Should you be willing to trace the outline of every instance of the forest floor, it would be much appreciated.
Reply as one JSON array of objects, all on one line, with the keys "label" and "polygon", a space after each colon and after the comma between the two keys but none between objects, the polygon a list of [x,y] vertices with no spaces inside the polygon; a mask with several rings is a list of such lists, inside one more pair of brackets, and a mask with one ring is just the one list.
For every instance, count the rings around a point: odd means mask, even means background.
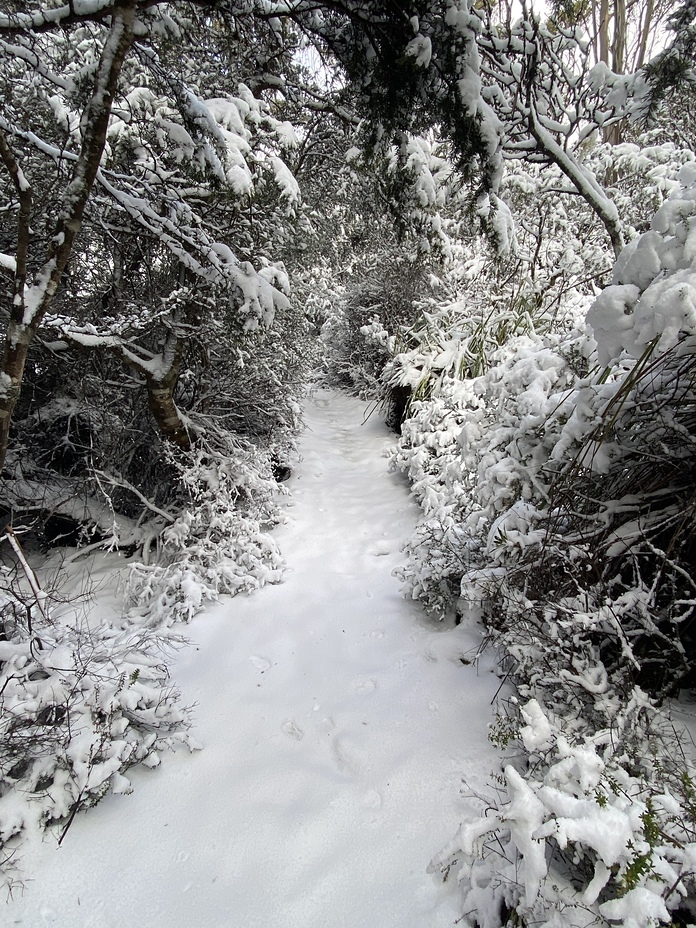
[{"label": "forest floor", "polygon": [[308,400],[299,459],[282,501],[288,520],[274,532],[288,563],[284,583],[211,605],[184,630],[191,643],[177,654],[171,672],[184,704],[193,705],[194,733],[204,750],[166,754],[159,770],[130,770],[134,793],[107,796],[97,807],[75,818],[60,848],[56,832],[31,836],[22,852],[23,887],[0,910],[0,924],[28,928],[338,928],[442,928],[453,925],[461,913],[455,885],[425,872],[430,860],[454,835],[462,819],[480,806],[471,793],[488,792],[498,756],[486,738],[497,686],[492,653],[473,661],[481,642],[480,629],[432,623],[416,603],[404,599],[392,571],[402,562],[401,548],[420,515],[403,476],[389,473],[384,453],[394,439],[376,414],[365,421],[366,404],[341,394],[319,391]]}]

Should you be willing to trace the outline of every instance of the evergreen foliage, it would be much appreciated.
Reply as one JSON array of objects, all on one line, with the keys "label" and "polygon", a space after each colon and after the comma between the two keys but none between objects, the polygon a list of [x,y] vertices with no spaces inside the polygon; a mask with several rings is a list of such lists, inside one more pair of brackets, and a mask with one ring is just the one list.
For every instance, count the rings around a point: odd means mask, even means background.
[{"label": "evergreen foliage", "polygon": [[[694,907],[694,777],[691,757],[668,747],[672,731],[661,707],[696,673],[694,513],[696,175],[692,145],[693,2],[674,10],[670,46],[634,74],[622,74],[624,22],[615,21],[613,71],[579,26],[590,14],[581,6],[555,3],[550,21],[461,0],[255,0],[32,2],[0,11],[0,315],[6,332],[0,382],[0,441],[4,520],[0,596],[0,862],[10,882],[14,847],[31,823],[64,822],[108,792],[130,789],[123,772],[136,763],[156,766],[162,748],[193,743],[159,649],[178,640],[170,630],[219,594],[251,590],[282,578],[283,558],[269,531],[278,519],[275,501],[301,420],[300,403],[313,371],[385,405],[400,437],[391,463],[408,474],[424,513],[401,572],[406,591],[441,619],[482,622],[501,656],[510,698],[493,736],[514,754],[482,819],[467,823],[431,865],[447,874],[455,864],[470,925],[668,924]],[[30,563],[45,545],[68,537],[81,551],[119,548],[131,557],[121,628],[61,611]]]}]

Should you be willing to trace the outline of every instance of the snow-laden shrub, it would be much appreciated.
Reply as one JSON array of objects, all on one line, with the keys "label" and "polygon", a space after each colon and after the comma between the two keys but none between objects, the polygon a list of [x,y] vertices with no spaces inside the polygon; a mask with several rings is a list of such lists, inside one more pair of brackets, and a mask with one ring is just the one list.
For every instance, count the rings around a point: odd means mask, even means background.
[{"label": "snow-laden shrub", "polygon": [[178,693],[169,681],[165,651],[181,641],[174,636],[145,630],[119,630],[92,617],[88,619],[73,610],[60,617],[54,609],[55,591],[42,591],[11,531],[3,539],[14,543],[15,563],[8,557],[0,575],[0,886],[9,890],[20,877],[21,842],[25,831],[57,822],[64,837],[76,813],[98,802],[108,791],[123,793],[132,790],[126,772],[135,765],[158,766],[161,752],[183,744],[192,750],[198,746],[188,733],[188,711],[178,704]]},{"label": "snow-laden shrub", "polygon": [[162,513],[168,523],[152,535],[153,552],[145,548],[143,560],[132,565],[126,593],[129,620],[153,626],[169,625],[177,621],[187,621],[201,609],[205,600],[215,599],[222,593],[248,592],[281,579],[284,562],[279,549],[269,530],[279,519],[275,499],[280,489],[273,477],[271,457],[252,445],[227,437],[224,448],[201,449],[177,458],[183,499],[177,516]]},{"label": "snow-laden shrub", "polygon": [[[427,609],[443,614],[459,598],[462,576],[477,562],[476,553],[494,560],[498,533],[520,532],[512,523],[513,517],[527,521],[533,511],[532,501],[546,498],[551,474],[544,472],[556,442],[561,419],[557,417],[550,429],[548,410],[556,408],[576,378],[576,366],[584,364],[589,345],[587,337],[576,331],[566,336],[535,333],[531,320],[524,319],[520,326],[531,330],[475,354],[470,351],[471,340],[465,332],[454,330],[448,345],[424,358],[422,353],[396,357],[394,367],[402,380],[409,376],[429,385],[432,395],[413,400],[391,463],[407,473],[426,515],[407,547],[409,558],[401,574],[409,594],[424,601]],[[465,363],[484,374],[460,379],[457,375]],[[504,526],[499,518],[515,504],[519,504]],[[483,525],[496,526],[485,541],[481,533]],[[481,320],[466,316],[478,332]]]},{"label": "snow-laden shrub", "polygon": [[683,734],[671,726],[637,688],[620,708],[615,707],[610,725],[581,740],[566,728],[566,720],[546,712],[534,698],[520,707],[521,723],[518,736],[526,753],[526,765],[507,765],[498,792],[480,818],[463,824],[451,842],[433,859],[429,870],[447,875],[453,870],[462,890],[465,923],[491,928],[507,924],[553,927],[619,924],[628,928],[648,928],[671,921],[676,909],[691,920],[696,881],[694,866],[696,859],[696,772],[680,751],[678,740]]},{"label": "snow-laden shrub", "polygon": [[[446,611],[458,595],[461,578],[468,569],[478,569],[478,551],[485,561],[514,536],[510,549],[518,552],[532,537],[527,529],[536,521],[535,508],[545,511],[565,457],[572,458],[619,386],[614,374],[601,383],[588,379],[583,393],[579,384],[596,362],[593,337],[585,328],[584,317],[599,283],[606,280],[609,256],[596,247],[586,214],[572,198],[557,197],[557,179],[528,166],[518,166],[506,175],[506,195],[521,217],[516,252],[504,267],[496,264],[474,243],[462,250],[463,265],[452,264],[443,278],[440,297],[419,302],[420,317],[385,368],[385,381],[411,390],[411,403],[393,463],[408,473],[427,516],[409,546],[409,561],[404,572],[408,590],[434,611]],[[633,209],[626,229],[631,236],[666,195],[678,189],[679,166],[694,157],[671,146],[624,146],[599,146],[587,153],[598,173],[612,173],[621,212]],[[594,450],[595,464],[610,449]],[[588,406],[588,394],[598,398]]]},{"label": "snow-laden shrub", "polygon": [[556,346],[513,339],[484,376],[463,384],[456,393],[465,424],[457,438],[471,489],[450,513],[459,542],[462,611],[484,616],[491,637],[503,654],[509,679],[519,693],[518,763],[507,768],[500,795],[478,822],[469,822],[433,865],[448,868],[457,858],[467,920],[487,928],[514,923],[562,926],[616,923],[641,928],[668,922],[693,905],[696,826],[693,764],[688,754],[674,749],[687,741],[666,723],[655,702],[694,678],[696,479],[696,168],[689,164],[680,172],[680,186],[658,210],[650,230],[634,240],[618,259],[611,284],[598,297],[588,314],[601,366],[573,371],[576,357],[594,358],[588,336],[556,340]]}]

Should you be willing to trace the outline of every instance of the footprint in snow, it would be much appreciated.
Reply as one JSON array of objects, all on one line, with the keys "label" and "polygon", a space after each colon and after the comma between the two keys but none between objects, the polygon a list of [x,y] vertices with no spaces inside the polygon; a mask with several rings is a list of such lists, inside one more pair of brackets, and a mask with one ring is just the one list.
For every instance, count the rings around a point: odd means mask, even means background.
[{"label": "footprint in snow", "polygon": [[391,552],[391,547],[389,543],[385,541],[377,541],[368,547],[367,552],[370,555],[377,557],[389,555]]},{"label": "footprint in snow", "polygon": [[362,800],[362,806],[366,809],[379,809],[382,805],[382,796],[377,790],[369,790],[364,796]]},{"label": "footprint in snow", "polygon": [[255,667],[262,673],[268,670],[271,666],[271,662],[267,659],[261,656],[257,655],[251,655],[250,660]]},{"label": "footprint in snow", "polygon": [[332,752],[338,769],[343,773],[353,775],[357,775],[360,771],[360,764],[346,749],[344,742],[341,736],[335,736],[332,742]]},{"label": "footprint in snow", "polygon": [[302,740],[304,736],[304,732],[297,725],[294,720],[290,719],[281,726],[284,733],[298,741]]},{"label": "footprint in snow", "polygon": [[376,687],[376,681],[371,678],[360,678],[355,687],[356,694],[366,695],[374,691]]}]

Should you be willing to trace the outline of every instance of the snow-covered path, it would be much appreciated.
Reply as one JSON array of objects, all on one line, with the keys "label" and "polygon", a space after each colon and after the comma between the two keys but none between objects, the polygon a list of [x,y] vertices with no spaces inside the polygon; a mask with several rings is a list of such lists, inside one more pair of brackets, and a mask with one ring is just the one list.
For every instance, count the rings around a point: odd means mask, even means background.
[{"label": "snow-covered path", "polygon": [[61,849],[53,836],[31,842],[22,861],[31,878],[24,894],[9,902],[0,923],[28,928],[307,928],[445,928],[458,918],[456,891],[425,872],[429,860],[452,836],[468,806],[461,783],[482,787],[496,761],[485,736],[497,680],[488,669],[463,664],[459,657],[476,649],[476,630],[433,628],[416,605],[403,600],[392,571],[418,514],[403,478],[388,473],[382,451],[393,438],[374,416],[362,425],[365,405],[349,397],[320,392],[307,404],[308,429],[301,442],[302,459],[289,483],[288,522],[276,532],[289,566],[285,582],[245,598],[226,599],[195,619],[188,632],[195,645],[181,652],[172,671],[186,703],[196,703],[194,732],[205,750],[166,756],[159,771],[133,771],[134,794],[108,797],[74,822]]}]

